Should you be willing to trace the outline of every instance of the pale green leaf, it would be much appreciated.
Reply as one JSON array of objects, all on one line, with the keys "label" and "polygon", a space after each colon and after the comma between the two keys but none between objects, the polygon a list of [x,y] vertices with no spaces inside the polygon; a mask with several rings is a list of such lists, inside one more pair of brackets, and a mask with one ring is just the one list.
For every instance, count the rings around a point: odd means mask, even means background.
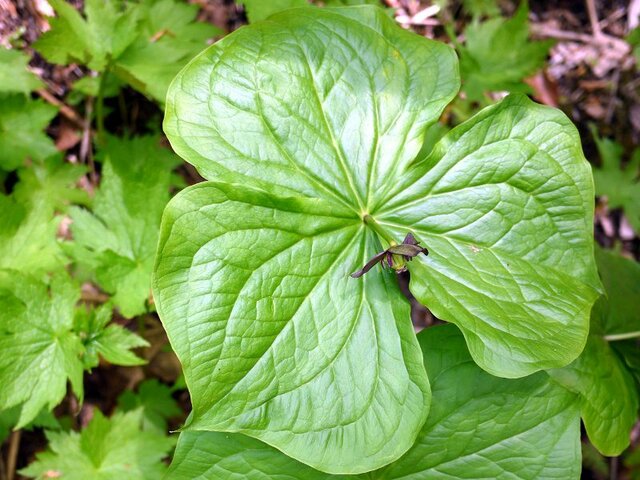
[{"label": "pale green leaf", "polygon": [[483,368],[504,376],[523,376],[550,366],[564,366],[578,356],[586,340],[589,310],[599,287],[592,252],[593,186],[575,129],[564,115],[515,96],[446,135],[426,160],[415,163],[429,129],[459,88],[457,66],[452,49],[402,30],[377,7],[335,9],[302,8],[281,13],[233,33],[198,56],[176,77],[168,94],[165,128],[174,149],[211,181],[182,191],[166,209],[155,270],[154,298],[173,347],[182,362],[195,409],[186,430],[242,431],[315,468],[332,473],[359,473],[386,465],[406,451],[422,426],[428,409],[428,382],[417,352],[406,304],[390,272],[377,269],[356,280],[347,275],[412,230],[432,252],[410,262],[414,289],[441,318],[460,323],[475,357]]},{"label": "pale green leaf", "polygon": [[80,262],[89,263],[88,267],[95,270],[96,280],[104,290],[113,295],[112,301],[125,317],[132,317],[147,311],[146,302],[149,297],[152,267],[158,236],[161,214],[168,200],[171,170],[180,160],[167,149],[160,147],[158,137],[148,136],[125,140],[109,137],[98,158],[103,162],[102,181],[93,203],[93,213],[77,207],[71,210],[72,224],[71,228],[77,252],[69,251]]},{"label": "pale green leaf", "polygon": [[83,351],[82,343],[72,330],[75,305],[80,295],[78,287],[64,274],[53,276],[50,286],[15,271],[0,270],[0,349],[3,353],[0,357],[0,410],[17,405],[22,406],[17,428],[26,425],[45,407],[51,409],[61,401],[67,390],[66,385],[68,378],[76,394],[82,397],[82,363],[80,357]]},{"label": "pale green leaf", "polygon": [[34,44],[34,48],[50,62],[62,64],[81,63],[96,71],[103,71],[111,61],[118,58],[122,53],[138,36],[138,13],[133,5],[127,5],[119,0],[85,0],[85,18],[71,5],[63,0],[51,0],[51,4],[58,17],[50,19],[51,29],[43,34]]},{"label": "pale green leaf", "polygon": [[22,93],[26,95],[30,92],[43,86],[41,80],[35,75],[27,70],[27,66],[29,62],[29,57],[25,54],[16,50],[10,50],[0,47],[0,92],[5,93]]},{"label": "pale green leaf", "polygon": [[268,1],[260,0],[240,0],[240,3],[244,6],[249,22],[253,23],[258,21],[263,20],[272,15],[291,8],[308,6],[307,0],[272,0]]},{"label": "pale green leaf", "polygon": [[182,1],[170,0],[144,0],[137,8],[141,22],[139,26],[141,32],[138,38],[118,59],[114,66],[116,73],[122,78],[141,91],[164,103],[169,85],[174,77],[189,60],[207,46],[207,41],[223,32],[210,24],[195,22],[199,7]]},{"label": "pale green leaf", "polygon": [[20,94],[0,95],[0,169],[7,170],[13,170],[24,165],[27,159],[38,161],[56,153],[54,143],[43,131],[57,114],[56,108],[40,100],[32,100]]},{"label": "pale green leaf", "polygon": [[578,479],[580,474],[580,444],[579,413],[575,396],[555,384],[543,372],[517,381],[493,377],[481,370],[471,361],[460,333],[452,326],[430,328],[419,335],[428,371],[433,383],[433,408],[415,444],[406,455],[385,468],[359,476],[334,476],[315,471],[261,442],[241,435],[210,432],[182,432],[169,474],[172,479],[234,479],[262,480],[283,478],[301,480],[358,479],[363,480],[481,478],[510,479]]},{"label": "pale green leaf", "polygon": [[535,104],[522,96],[510,96],[500,103],[486,109],[445,135],[426,159],[418,162],[387,200],[381,199],[381,212],[374,216],[399,239],[410,229],[429,250],[429,256],[420,256],[410,263],[412,293],[438,317],[457,324],[465,335],[472,355],[479,365],[495,375],[510,377],[524,376],[540,369],[564,366],[580,354],[587,339],[590,309],[597,296],[599,282],[593,258],[592,218],[593,212],[593,189],[589,166],[582,154],[578,133],[569,120],[557,110]]},{"label": "pale green leaf", "polygon": [[426,417],[431,394],[409,318],[409,305],[401,296],[391,272],[356,282],[348,276],[355,263],[365,262],[367,252],[378,248],[372,234],[366,234],[342,211],[319,200],[272,197],[258,190],[205,182],[178,193],[167,208],[154,284],[156,306],[183,367],[194,410],[186,429],[244,432],[277,446],[289,455],[319,468],[336,471],[367,471],[390,462],[410,447]]},{"label": "pale green leaf", "polygon": [[[182,361],[195,409],[189,428],[246,432],[277,446],[288,454],[327,471],[362,472],[392,462],[410,446],[427,414],[429,390],[406,308],[391,274],[356,282],[348,277],[379,245],[374,236],[363,231],[356,209],[386,178],[408,164],[421,147],[424,128],[435,121],[457,89],[457,71],[452,49],[402,31],[379,9],[360,7],[345,9],[298,9],[232,34],[200,55],[177,77],[168,96],[165,126],[173,146],[206,176],[262,186],[270,192],[315,194],[331,201],[281,198],[236,185],[203,184],[179,195],[167,211],[156,272],[155,301],[175,350]],[[205,364],[218,365],[213,376]],[[247,349],[239,362],[239,348]],[[365,168],[373,160],[378,168]],[[301,412],[290,418],[291,409]]]},{"label": "pale green leaf", "polygon": [[61,477],[66,480],[156,480],[162,477],[166,470],[166,466],[162,461],[175,443],[173,439],[154,432],[142,431],[142,411],[138,410],[127,413],[117,413],[110,419],[106,418],[96,409],[93,418],[87,427],[81,432],[46,432],[49,443],[49,450],[37,454],[34,462],[19,472],[26,477],[42,479]]}]

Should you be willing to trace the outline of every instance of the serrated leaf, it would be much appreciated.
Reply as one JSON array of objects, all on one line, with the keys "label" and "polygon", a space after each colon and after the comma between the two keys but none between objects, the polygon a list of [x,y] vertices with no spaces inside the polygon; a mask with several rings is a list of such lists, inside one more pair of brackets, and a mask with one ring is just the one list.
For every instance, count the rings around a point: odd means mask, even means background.
[{"label": "serrated leaf", "polygon": [[[155,272],[154,298],[171,342],[182,363],[195,408],[188,429],[247,433],[318,469],[332,473],[358,473],[381,467],[406,451],[422,426],[428,406],[427,378],[416,356],[417,347],[404,300],[391,273],[377,268],[358,280],[346,277],[411,231],[432,252],[409,263],[416,292],[429,300],[428,307],[463,327],[476,359],[485,368],[505,376],[523,376],[551,365],[564,366],[579,354],[586,340],[589,310],[599,287],[592,251],[592,183],[576,130],[563,114],[515,96],[444,136],[427,160],[413,164],[429,129],[458,88],[457,66],[451,49],[400,29],[379,8],[355,7],[338,9],[295,9],[235,32],[194,59],[175,79],[168,94],[165,128],[174,149],[211,181],[182,191],[166,208]],[[437,296],[424,284],[436,279]]]},{"label": "serrated leaf", "polygon": [[74,328],[77,334],[82,340],[85,351],[83,357],[84,369],[90,369],[99,365],[99,355],[109,362],[117,365],[130,366],[146,364],[145,360],[137,356],[131,349],[149,346],[148,342],[134,333],[116,324],[109,324],[112,317],[112,311],[109,303],[98,308],[90,310],[80,309],[76,314],[74,321]]},{"label": "serrated leaf", "polygon": [[103,162],[102,181],[93,203],[93,213],[79,208],[71,208],[72,230],[76,248],[85,251],[80,253],[69,250],[76,259],[82,262],[92,259],[88,267],[94,269],[97,281],[104,290],[113,295],[112,301],[125,317],[132,317],[146,312],[145,303],[150,294],[151,275],[161,215],[165,205],[168,201],[171,169],[179,163],[179,159],[168,150],[159,146],[159,139],[153,135],[126,140],[109,137],[98,158]]},{"label": "serrated leaf", "polygon": [[22,406],[17,428],[25,425],[35,418],[42,408],[53,408],[61,401],[66,392],[67,378],[78,396],[82,399],[82,364],[80,357],[83,351],[82,343],[72,330],[74,309],[80,293],[78,287],[64,274],[58,274],[52,278],[50,286],[15,271],[0,270],[0,349],[3,353],[0,357],[0,410],[17,405]]},{"label": "serrated leaf", "polygon": [[0,96],[0,168],[9,171],[23,166],[27,159],[38,161],[56,153],[54,143],[43,131],[57,114],[56,108],[40,100],[32,100],[20,94],[13,94]]},{"label": "serrated leaf", "polygon": [[471,361],[460,333],[452,326],[427,329],[418,336],[425,355],[425,363],[433,382],[433,409],[414,446],[401,458],[385,468],[359,476],[334,476],[315,471],[261,442],[241,435],[212,432],[182,432],[168,476],[177,480],[199,478],[204,480],[221,478],[268,479],[282,477],[301,480],[356,479],[384,480],[401,479],[441,479],[459,478],[578,479],[580,474],[580,445],[579,414],[575,396],[555,384],[542,372],[517,381],[493,377],[482,371]]},{"label": "serrated leaf", "polygon": [[[52,28],[41,36],[33,46],[50,62],[65,64],[75,62],[82,63],[99,72],[112,71],[121,80],[129,84],[163,103],[170,81],[187,61],[206,46],[206,40],[221,32],[215,26],[194,22],[198,11],[197,6],[174,0],[144,0],[133,4],[119,1],[89,0],[85,2],[85,19],[72,6],[61,0],[52,0],[52,5],[59,17],[50,20]],[[80,84],[81,90],[95,90],[93,86],[85,82]]]},{"label": "serrated leaf", "polygon": [[36,50],[50,62],[62,64],[81,63],[96,71],[103,71],[109,62],[118,58],[127,47],[134,41],[138,34],[137,26],[138,17],[134,7],[119,0],[85,0],[85,11],[86,19],[71,5],[63,0],[51,0],[51,4],[58,16],[49,20],[51,29],[43,34],[33,45]]},{"label": "serrated leaf", "polygon": [[89,198],[83,190],[74,188],[74,184],[84,171],[83,167],[64,163],[59,155],[47,159],[41,164],[35,164],[18,172],[20,180],[16,185],[11,196],[0,195],[0,268],[17,270],[34,275],[55,271],[65,265],[68,261],[64,256],[56,237],[58,227],[61,217],[55,213],[66,211],[70,202],[87,203]]},{"label": "serrated leaf", "polygon": [[174,443],[173,439],[154,432],[141,431],[142,411],[138,410],[127,413],[117,413],[110,419],[105,418],[100,411],[95,410],[93,418],[87,427],[81,433],[47,432],[49,450],[36,454],[36,460],[26,468],[19,471],[22,475],[32,478],[46,478],[59,477],[69,480],[84,480],[88,479],[105,480],[155,480],[162,477],[167,468],[161,460],[167,456]]},{"label": "serrated leaf", "polygon": [[640,318],[637,311],[638,287],[640,280],[640,267],[634,262],[622,258],[612,253],[596,249],[599,268],[606,288],[607,297],[602,297],[593,308],[591,324],[591,333],[584,351],[574,362],[564,368],[548,371],[553,378],[570,390],[579,394],[582,399],[582,416],[591,443],[604,455],[617,456],[629,445],[631,428],[636,424],[639,402],[638,393],[631,370],[614,350],[616,337],[624,338],[631,330],[631,336],[640,336],[639,326]]},{"label": "serrated leaf", "polygon": [[268,2],[261,0],[241,0],[240,3],[244,6],[249,22],[253,23],[258,21],[263,20],[272,15],[291,8],[308,6],[307,0],[272,0]]},{"label": "serrated leaf", "polygon": [[167,431],[167,423],[168,419],[181,415],[182,411],[175,399],[172,398],[172,389],[155,379],[146,380],[139,385],[137,393],[127,389],[118,398],[118,408],[126,412],[142,407],[144,412],[143,428],[147,429],[151,428],[164,433]]},{"label": "serrated leaf", "polygon": [[0,93],[21,93],[26,95],[35,90],[43,86],[41,80],[35,75],[27,70],[27,66],[29,62],[29,57],[20,51],[10,50],[0,47]]},{"label": "serrated leaf", "polygon": [[137,41],[120,56],[115,66],[116,73],[141,91],[146,93],[159,101],[164,102],[169,85],[181,68],[196,54],[207,46],[207,40],[223,32],[210,24],[195,22],[199,7],[179,1],[171,0],[145,0],[139,6],[141,21],[141,33]]},{"label": "serrated leaf", "polygon": [[474,18],[478,18],[484,16],[496,16],[500,15],[500,9],[496,0],[463,0],[463,5],[465,10],[473,16]]},{"label": "serrated leaf", "polygon": [[481,100],[486,91],[529,92],[529,87],[523,83],[524,78],[532,74],[542,66],[553,41],[533,41],[529,39],[528,9],[527,2],[523,1],[513,17],[509,19],[499,17],[480,22],[476,20],[465,29],[465,44],[459,46],[461,72],[463,80],[463,90],[469,99],[475,101]]},{"label": "serrated leaf", "polygon": [[622,158],[623,149],[621,145],[610,139],[600,137],[593,126],[592,132],[601,161],[601,168],[594,168],[593,174],[595,182],[596,194],[600,196],[606,196],[609,208],[623,208],[625,215],[636,232],[640,232],[640,149],[636,149],[631,159],[623,169]]}]

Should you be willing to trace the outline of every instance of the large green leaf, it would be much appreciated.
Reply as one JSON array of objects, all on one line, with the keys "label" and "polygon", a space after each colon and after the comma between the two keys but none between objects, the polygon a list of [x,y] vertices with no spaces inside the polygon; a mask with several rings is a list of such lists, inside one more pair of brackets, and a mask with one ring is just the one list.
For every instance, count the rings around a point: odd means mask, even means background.
[{"label": "large green leaf", "polygon": [[187,429],[237,431],[251,434],[318,468],[336,471],[368,471],[392,461],[409,448],[425,419],[430,398],[429,386],[409,320],[409,305],[402,297],[390,272],[356,282],[347,275],[355,265],[364,262],[377,243],[372,234],[364,234],[345,210],[320,200],[273,197],[258,190],[208,182],[187,189],[172,200],[163,225],[155,285],[157,307],[184,370],[194,409]]},{"label": "large green leaf", "polygon": [[459,83],[455,56],[449,48],[399,29],[378,7],[357,7],[338,9],[294,9],[233,33],[198,56],[176,77],[168,94],[165,128],[174,149],[211,181],[181,192],[165,210],[154,284],[155,303],[182,364],[195,407],[188,429],[247,433],[277,447],[288,455],[329,473],[359,473],[386,465],[407,450],[423,424],[428,408],[428,382],[418,355],[406,305],[390,272],[373,271],[358,280],[347,277],[369,258],[412,230],[432,253],[410,263],[413,292],[438,315],[461,325],[475,359],[483,368],[503,376],[523,376],[547,367],[564,366],[578,356],[586,340],[589,310],[599,286],[592,254],[592,183],[576,131],[560,112],[536,105],[521,97],[512,97],[449,133],[426,160],[415,163],[427,130],[455,94]]},{"label": "large green leaf", "polygon": [[411,292],[440,318],[457,324],[465,334],[471,353],[478,364],[495,375],[511,377],[523,376],[540,369],[566,365],[580,353],[586,341],[589,313],[600,285],[593,257],[592,221],[593,189],[589,167],[582,155],[578,133],[569,120],[557,110],[535,104],[522,96],[510,96],[500,103],[486,109],[445,135],[427,158],[419,162],[381,205],[381,212],[375,217],[398,238],[411,228],[430,250],[429,257],[420,256],[411,265]]},{"label": "large green leaf", "polygon": [[640,265],[613,253],[598,249],[596,256],[606,290],[607,296],[600,299],[593,308],[590,335],[585,349],[577,359],[566,367],[548,371],[551,376],[570,390],[580,394],[583,420],[590,440],[601,453],[612,456],[619,455],[629,444],[631,431],[638,417],[639,398],[632,371],[634,358],[638,358],[638,345],[634,342],[623,346],[621,351],[626,361],[619,357],[616,347],[616,340],[632,339],[640,336],[640,315],[637,306],[640,284]]},{"label": "large green leaf", "polygon": [[404,456],[384,469],[355,477],[333,476],[310,469],[261,442],[241,435],[210,432],[182,432],[169,474],[171,479],[268,479],[287,478],[303,480],[324,480],[333,478],[392,479],[508,478],[529,479],[578,479],[580,470],[580,447],[579,414],[575,396],[555,384],[543,373],[516,380],[501,379],[485,373],[471,361],[462,337],[454,326],[431,328],[419,335],[433,387],[433,409],[413,448]]}]

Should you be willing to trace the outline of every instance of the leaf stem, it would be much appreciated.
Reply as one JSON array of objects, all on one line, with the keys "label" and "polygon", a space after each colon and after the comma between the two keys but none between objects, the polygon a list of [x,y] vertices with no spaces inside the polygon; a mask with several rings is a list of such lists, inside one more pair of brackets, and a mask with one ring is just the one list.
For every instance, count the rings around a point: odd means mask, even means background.
[{"label": "leaf stem", "polygon": [[610,342],[613,341],[620,341],[629,339],[640,338],[640,331],[631,331],[633,332],[629,332],[618,334],[605,335],[604,338],[605,340]]},{"label": "leaf stem", "polygon": [[96,115],[97,137],[98,143],[102,144],[105,140],[104,113],[104,95],[106,87],[106,79],[109,74],[109,64],[105,69],[103,73],[101,74],[99,84],[96,102]]},{"label": "leaf stem", "polygon": [[389,245],[393,245],[398,244],[389,233],[370,215],[366,214],[363,218],[364,223],[369,227],[382,239]]}]

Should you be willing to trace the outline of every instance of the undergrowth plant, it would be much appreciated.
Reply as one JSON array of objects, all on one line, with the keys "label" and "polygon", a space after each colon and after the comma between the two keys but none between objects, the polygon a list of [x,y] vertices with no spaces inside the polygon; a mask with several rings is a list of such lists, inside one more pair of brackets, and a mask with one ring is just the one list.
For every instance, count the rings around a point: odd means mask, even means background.
[{"label": "undergrowth plant", "polygon": [[[591,307],[603,291],[593,253],[593,182],[575,127],[560,111],[538,105],[517,93],[484,110],[444,135],[431,149],[422,149],[426,130],[435,123],[461,87],[456,56],[451,48],[400,29],[380,8],[356,7],[339,9],[293,9],[237,31],[200,54],[174,78],[167,97],[164,129],[175,151],[208,180],[179,192],[164,211],[153,285],[156,307],[183,368],[194,407],[180,438],[170,478],[225,478],[229,476],[315,478],[362,474],[362,478],[418,478],[463,477],[472,469],[474,477],[578,478],[580,469],[579,420],[582,416],[593,444],[606,454],[616,454],[626,447],[638,404],[632,375],[609,346],[600,308],[594,311],[589,335]],[[409,270],[411,293],[439,318],[452,324],[414,335],[407,302],[398,287],[395,272]]]},{"label": "undergrowth plant", "polygon": [[[243,0],[249,24],[194,57],[221,31],[197,19],[198,7],[177,0],[85,1],[80,11],[63,0],[49,0],[55,15],[33,48],[46,60],[82,74],[65,97],[50,91],[51,75],[36,76],[28,70],[28,55],[0,48],[0,440],[19,446],[21,431],[45,429],[47,449],[20,455],[19,474],[40,479],[272,479],[580,478],[582,447],[592,465],[604,465],[601,455],[619,455],[627,446],[638,411],[640,266],[615,252],[593,248],[593,201],[595,192],[637,226],[637,154],[627,163],[618,144],[594,134],[602,163],[594,183],[576,129],[564,113],[529,101],[524,78],[540,68],[551,43],[530,40],[526,2],[506,21],[493,1],[465,0],[461,5],[471,20],[460,43],[448,29],[453,48],[397,27],[392,8],[348,5],[382,5],[378,0]],[[397,283],[401,274],[413,297],[445,323],[414,333],[409,302]],[[171,358],[155,310],[184,369],[170,378],[155,374],[154,351]],[[116,370],[129,378],[126,391],[95,392]],[[167,147],[153,122],[165,108],[164,129],[176,155]],[[168,434],[186,417],[188,388],[193,408],[179,434]],[[515,93],[492,106],[497,89]],[[199,178],[180,156],[207,180],[178,191]],[[441,2],[440,19],[447,30],[447,6]],[[74,128],[78,146],[63,146]],[[581,419],[590,443],[580,442]],[[632,468],[637,462],[633,454],[622,459]]]}]

